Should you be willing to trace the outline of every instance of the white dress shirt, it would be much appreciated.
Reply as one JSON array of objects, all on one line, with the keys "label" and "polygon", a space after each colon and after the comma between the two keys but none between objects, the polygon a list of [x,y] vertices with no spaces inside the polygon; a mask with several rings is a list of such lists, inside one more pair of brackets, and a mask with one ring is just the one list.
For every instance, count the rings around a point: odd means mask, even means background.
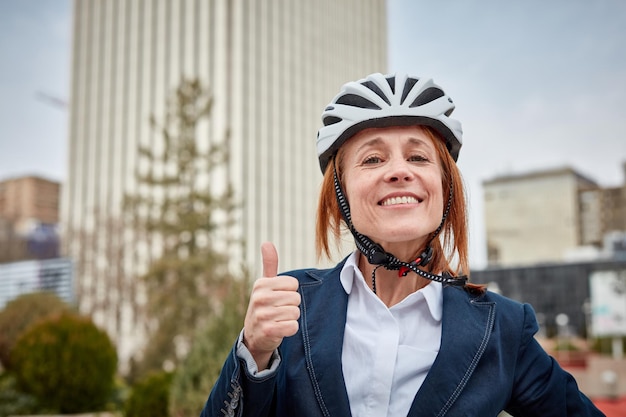
[{"label": "white dress shirt", "polygon": [[353,417],[406,416],[417,392],[421,386],[439,351],[441,335],[442,301],[442,284],[434,282],[408,296],[399,303],[389,308],[371,291],[357,265],[358,257],[356,251],[347,260],[341,272],[341,282],[349,297],[342,356],[343,372]]}]

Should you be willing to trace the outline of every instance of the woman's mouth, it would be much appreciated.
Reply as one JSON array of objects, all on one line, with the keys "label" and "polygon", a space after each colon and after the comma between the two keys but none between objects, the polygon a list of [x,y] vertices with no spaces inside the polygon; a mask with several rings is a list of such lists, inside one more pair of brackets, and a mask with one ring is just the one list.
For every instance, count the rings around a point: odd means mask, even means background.
[{"label": "woman's mouth", "polygon": [[401,205],[406,204],[416,204],[421,202],[421,200],[413,196],[399,196],[387,198],[378,203],[379,205],[386,206]]}]

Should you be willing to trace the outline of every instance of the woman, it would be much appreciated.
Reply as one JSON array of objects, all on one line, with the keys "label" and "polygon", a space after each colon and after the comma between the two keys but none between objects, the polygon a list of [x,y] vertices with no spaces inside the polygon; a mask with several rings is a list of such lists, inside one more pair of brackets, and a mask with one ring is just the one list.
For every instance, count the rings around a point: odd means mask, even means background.
[{"label": "woman", "polygon": [[255,282],[242,332],[226,362],[201,416],[237,415],[243,416],[496,416],[502,409],[519,416],[598,416],[602,415],[579,390],[573,378],[545,353],[532,336],[538,329],[532,308],[507,299],[467,282],[468,261],[466,213],[461,176],[455,163],[461,146],[461,123],[449,117],[455,107],[451,99],[432,80],[407,76],[374,74],[362,80],[346,84],[321,115],[324,125],[318,133],[317,150],[324,177],[318,210],[317,237],[318,252],[330,256],[332,236],[336,242],[344,226],[353,234],[357,250],[330,270],[306,269],[277,276],[278,255],[272,244],[262,245],[263,277]]}]

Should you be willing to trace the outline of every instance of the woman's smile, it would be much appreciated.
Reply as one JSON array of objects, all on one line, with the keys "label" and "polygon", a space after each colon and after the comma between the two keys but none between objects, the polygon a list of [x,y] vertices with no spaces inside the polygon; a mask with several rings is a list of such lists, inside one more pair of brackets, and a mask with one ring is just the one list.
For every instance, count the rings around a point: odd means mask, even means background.
[{"label": "woman's smile", "polygon": [[406,194],[404,195],[398,195],[388,196],[381,200],[378,204],[382,206],[390,206],[409,205],[419,204],[423,200],[418,197],[411,194]]}]

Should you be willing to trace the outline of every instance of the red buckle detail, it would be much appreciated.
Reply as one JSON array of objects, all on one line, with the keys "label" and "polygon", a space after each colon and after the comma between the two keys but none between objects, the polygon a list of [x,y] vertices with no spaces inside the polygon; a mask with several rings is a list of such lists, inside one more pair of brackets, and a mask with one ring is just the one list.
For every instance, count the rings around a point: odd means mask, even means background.
[{"label": "red buckle detail", "polygon": [[[401,266],[398,271],[398,275],[400,278],[406,276],[410,270],[408,267],[402,266]],[[421,257],[418,257],[413,263],[417,264],[418,266],[421,261]]]}]

